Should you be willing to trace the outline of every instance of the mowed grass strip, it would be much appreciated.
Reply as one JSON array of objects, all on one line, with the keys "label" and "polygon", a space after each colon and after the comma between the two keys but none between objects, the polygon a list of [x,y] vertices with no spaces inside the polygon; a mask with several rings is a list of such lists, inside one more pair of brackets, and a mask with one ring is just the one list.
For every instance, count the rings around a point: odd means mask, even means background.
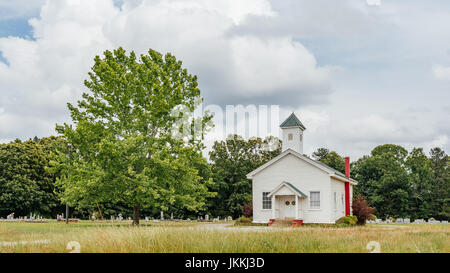
[{"label": "mowed grass strip", "polygon": [[[80,242],[81,252],[149,252],[170,253],[174,252],[193,253],[199,252],[256,253],[305,252],[309,253],[338,252],[369,252],[366,245],[372,240],[380,243],[381,252],[450,252],[450,228],[446,225],[419,225],[415,224],[403,225],[370,225],[363,227],[341,228],[317,227],[282,228],[260,227],[237,227],[220,224],[162,222],[134,227],[126,223],[94,223],[86,221],[78,223],[22,223],[0,222],[0,252],[70,252],[66,248],[68,242],[73,241]],[[9,245],[2,245],[2,242],[30,242],[25,244]],[[39,243],[39,240],[50,240],[46,243]]]}]

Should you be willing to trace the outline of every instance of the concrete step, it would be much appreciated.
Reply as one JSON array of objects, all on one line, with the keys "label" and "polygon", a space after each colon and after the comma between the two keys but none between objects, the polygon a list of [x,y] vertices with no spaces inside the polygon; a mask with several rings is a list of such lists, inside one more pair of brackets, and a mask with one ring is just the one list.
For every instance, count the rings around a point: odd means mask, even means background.
[{"label": "concrete step", "polygon": [[293,218],[287,218],[285,219],[277,219],[271,222],[269,226],[280,227],[284,227],[297,226],[302,225],[303,220],[296,220]]},{"label": "concrete step", "polygon": [[276,219],[272,224],[271,226],[279,227],[282,226],[292,226],[293,220],[294,219]]}]

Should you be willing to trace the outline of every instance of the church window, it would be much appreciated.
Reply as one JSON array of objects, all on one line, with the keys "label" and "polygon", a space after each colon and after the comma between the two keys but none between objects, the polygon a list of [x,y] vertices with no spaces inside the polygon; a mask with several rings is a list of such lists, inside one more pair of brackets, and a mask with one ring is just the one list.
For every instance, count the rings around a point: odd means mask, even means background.
[{"label": "church window", "polygon": [[263,195],[263,200],[262,198],[263,205],[263,209],[271,209],[272,207],[272,201],[270,197],[268,197],[268,194],[271,192],[264,192],[262,193]]},{"label": "church window", "polygon": [[320,192],[318,191],[311,191],[310,194],[310,208],[313,209],[320,209]]}]

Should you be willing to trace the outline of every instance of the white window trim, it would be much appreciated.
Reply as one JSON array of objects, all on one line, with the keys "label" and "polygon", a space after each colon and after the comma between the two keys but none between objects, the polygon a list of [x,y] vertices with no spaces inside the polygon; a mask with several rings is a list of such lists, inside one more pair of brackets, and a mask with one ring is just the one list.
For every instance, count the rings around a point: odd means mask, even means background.
[{"label": "white window trim", "polygon": [[261,210],[264,211],[272,211],[272,210],[274,203],[273,205],[272,200],[270,197],[271,207],[270,209],[265,209],[264,206],[264,200],[263,195],[264,193],[268,193],[269,195],[270,191],[262,191],[261,196],[262,196],[261,205],[262,205]]},{"label": "white window trim", "polygon": [[[308,210],[314,211],[312,210],[317,211],[318,211],[322,209],[322,201],[321,203],[322,197],[322,192],[319,190],[311,190],[309,191]],[[319,207],[311,207],[311,192],[319,192]]]}]

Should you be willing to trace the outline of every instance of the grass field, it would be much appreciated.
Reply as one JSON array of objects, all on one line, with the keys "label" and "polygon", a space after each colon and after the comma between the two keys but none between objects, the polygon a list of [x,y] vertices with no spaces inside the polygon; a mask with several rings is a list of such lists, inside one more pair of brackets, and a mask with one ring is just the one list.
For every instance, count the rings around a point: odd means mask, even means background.
[{"label": "grass field", "polygon": [[67,224],[54,222],[44,223],[0,222],[0,252],[71,252],[67,248],[68,242],[75,241],[75,246],[79,244],[81,252],[229,252],[248,252],[252,253],[269,252],[370,252],[366,245],[373,240],[379,245],[380,252],[450,252],[450,225],[409,224],[369,225],[362,227],[339,228],[331,227],[316,227],[306,226],[294,228],[280,228],[256,226],[240,227],[234,226],[229,223],[165,222],[153,223],[136,227],[131,226],[129,222],[115,223],[82,221],[84,222]]}]

